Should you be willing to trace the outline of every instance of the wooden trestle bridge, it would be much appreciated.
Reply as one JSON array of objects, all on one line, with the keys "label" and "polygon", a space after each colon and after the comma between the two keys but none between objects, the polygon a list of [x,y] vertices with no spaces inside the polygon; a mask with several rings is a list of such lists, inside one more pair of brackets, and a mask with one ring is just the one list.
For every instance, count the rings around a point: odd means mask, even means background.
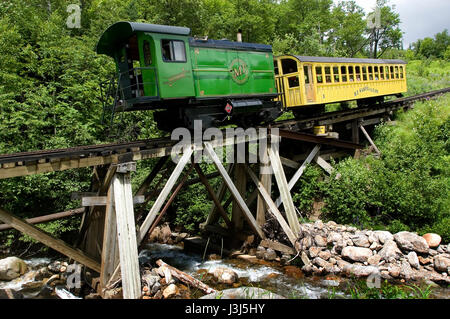
[{"label": "wooden trestle bridge", "polygon": [[[332,112],[304,120],[289,120],[278,122],[261,135],[245,135],[243,139],[235,136],[208,142],[191,143],[184,151],[176,165],[169,158],[176,142],[166,138],[139,141],[0,155],[0,179],[87,167],[93,167],[91,192],[79,194],[83,207],[75,210],[23,220],[0,207],[0,220],[4,222],[0,229],[14,228],[91,269],[98,274],[97,290],[102,295],[121,277],[124,298],[140,298],[141,292],[138,253],[139,245],[154,228],[183,186],[199,182],[203,184],[214,204],[206,221],[201,225],[205,229],[240,236],[246,222],[252,232],[261,238],[266,239],[262,227],[265,223],[267,214],[274,216],[288,237],[292,248],[273,242],[272,246],[294,251],[294,246],[300,227],[290,191],[301,176],[307,164],[314,161],[330,174],[334,168],[326,161],[332,157],[356,155],[361,148],[359,132],[363,133],[375,152],[379,152],[364,127],[388,120],[393,111],[409,107],[417,100],[430,98],[448,92],[449,88],[406,98],[402,98],[367,108]],[[68,216],[82,213],[82,221],[78,240],[73,246],[47,234],[32,224]],[[237,147],[239,143],[259,143],[264,140],[267,146],[262,154],[269,160],[251,164],[247,157],[238,163],[224,165],[215,150],[225,146]],[[135,193],[132,193],[130,173],[136,170],[136,161],[157,158],[157,163]],[[197,152],[203,152],[214,164],[218,171],[206,175],[193,159]],[[340,139],[335,135],[321,136],[305,133],[308,129],[322,125],[331,125],[339,131]],[[222,183],[216,192],[210,184],[209,179],[222,177]],[[255,185],[255,191],[245,198],[248,176]],[[136,226],[135,206],[139,206],[136,212],[143,217],[143,222]],[[272,186],[272,174],[261,174],[262,170],[270,168],[275,178]],[[151,200],[155,200],[149,212],[142,208]],[[248,207],[257,199],[255,215]],[[232,204],[232,218],[227,217],[226,208]],[[187,180],[193,170],[197,172],[198,178]],[[217,225],[221,217],[228,229]],[[280,194],[278,198],[272,199],[272,193]],[[232,195],[224,202],[227,191]],[[284,166],[291,170],[285,175]],[[271,143],[280,138],[282,143]],[[276,184],[278,192],[271,190]],[[260,174],[253,171],[259,167]]]}]

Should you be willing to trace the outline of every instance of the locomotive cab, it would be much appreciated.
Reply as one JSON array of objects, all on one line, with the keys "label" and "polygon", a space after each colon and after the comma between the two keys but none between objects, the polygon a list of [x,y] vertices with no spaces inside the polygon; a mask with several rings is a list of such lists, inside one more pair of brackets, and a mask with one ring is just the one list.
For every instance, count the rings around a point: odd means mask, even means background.
[{"label": "locomotive cab", "polygon": [[[188,49],[188,36],[190,32],[190,28],[157,25],[141,23],[125,22],[119,22],[109,27],[102,35],[97,45],[96,51],[100,54],[105,54],[115,59],[116,67],[115,92],[111,92],[114,96],[114,111],[130,111],[157,108],[163,98],[176,98],[194,96],[194,91]],[[178,80],[174,90],[167,90],[167,83],[171,88],[171,81]]]}]

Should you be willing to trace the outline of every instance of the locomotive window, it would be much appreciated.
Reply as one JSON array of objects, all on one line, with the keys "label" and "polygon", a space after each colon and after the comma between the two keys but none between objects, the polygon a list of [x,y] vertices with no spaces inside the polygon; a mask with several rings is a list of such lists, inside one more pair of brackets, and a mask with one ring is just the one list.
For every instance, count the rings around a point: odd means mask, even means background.
[{"label": "locomotive window", "polygon": [[180,40],[161,40],[161,44],[163,61],[168,62],[186,62],[186,55],[184,42]]},{"label": "locomotive window", "polygon": [[367,81],[367,67],[365,66],[362,67],[363,77],[363,81]]},{"label": "locomotive window", "polygon": [[356,66],[355,69],[355,73],[356,79],[357,81],[361,81],[361,70],[360,66]]},{"label": "locomotive window", "polygon": [[309,67],[305,66],[303,68],[304,72],[305,84],[309,84],[310,82],[308,68]]},{"label": "locomotive window", "polygon": [[332,83],[331,75],[331,71],[330,67],[325,67],[325,79],[326,83]]},{"label": "locomotive window", "polygon": [[316,67],[316,71],[317,83],[323,83],[322,68],[323,67]]},{"label": "locomotive window", "polygon": [[349,76],[349,80],[350,82],[354,81],[354,75],[353,66],[349,66],[348,69]]},{"label": "locomotive window", "polygon": [[341,66],[341,72],[342,78],[342,82],[347,82],[347,73],[346,66]]},{"label": "locomotive window", "polygon": [[335,66],[333,67],[334,81],[335,83],[340,82],[339,73],[339,67]]},{"label": "locomotive window", "polygon": [[143,44],[144,62],[146,66],[148,66],[152,64],[151,54],[150,49],[150,45],[148,41],[144,39]]}]

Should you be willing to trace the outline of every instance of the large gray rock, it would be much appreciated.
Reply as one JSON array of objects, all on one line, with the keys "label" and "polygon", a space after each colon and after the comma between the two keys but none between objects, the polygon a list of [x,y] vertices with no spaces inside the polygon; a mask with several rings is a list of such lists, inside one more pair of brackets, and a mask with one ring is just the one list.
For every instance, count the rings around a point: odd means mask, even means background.
[{"label": "large gray rock", "polygon": [[253,287],[240,287],[236,288],[228,289],[209,294],[202,297],[199,299],[285,299],[285,297],[273,293],[267,290],[261,288]]},{"label": "large gray rock", "polygon": [[360,262],[367,262],[368,258],[372,256],[372,252],[369,248],[350,246],[348,246],[343,248],[341,253],[342,257],[343,257],[350,260]]},{"label": "large gray rock", "polygon": [[366,266],[351,264],[347,264],[343,269],[344,272],[348,275],[354,275],[357,277],[366,277],[370,275],[379,275],[379,271],[378,267],[372,266]]},{"label": "large gray rock", "polygon": [[334,243],[339,241],[342,240],[342,235],[340,233],[332,231],[328,234],[327,241],[329,243]]},{"label": "large gray rock", "polygon": [[443,272],[448,272],[450,269],[450,255],[446,254],[442,254],[434,256],[433,260],[434,264],[434,268],[438,271]]},{"label": "large gray rock", "polygon": [[214,277],[219,281],[217,282],[228,284],[232,284],[236,282],[238,278],[238,276],[233,270],[223,267],[219,267],[215,269],[213,273]]},{"label": "large gray rock", "polygon": [[420,265],[418,257],[416,253],[417,252],[412,251],[407,255],[407,259],[410,265],[414,268],[419,269]]},{"label": "large gray rock", "polygon": [[399,250],[397,245],[395,241],[391,240],[387,240],[383,246],[383,247],[378,253],[381,257],[383,259],[387,261],[392,261],[392,259],[396,259],[402,256],[402,252]]},{"label": "large gray rock", "polygon": [[366,235],[359,233],[361,234],[357,234],[351,237],[351,239],[355,246],[368,248],[369,246],[370,248],[370,243],[368,238]]},{"label": "large gray rock", "polygon": [[0,280],[4,280],[9,281],[18,277],[24,274],[27,270],[27,266],[25,262],[21,259],[16,257],[8,257],[1,260],[0,261]]},{"label": "large gray rock", "polygon": [[404,250],[409,251],[415,251],[421,253],[428,253],[429,249],[429,247],[427,241],[422,237],[417,235],[417,234],[405,231],[401,231],[403,232],[395,233],[394,238],[399,247]]},{"label": "large gray rock", "polygon": [[378,240],[381,244],[383,244],[387,241],[389,240],[393,240],[394,238],[392,234],[388,231],[384,231],[378,230],[373,232],[374,235]]}]

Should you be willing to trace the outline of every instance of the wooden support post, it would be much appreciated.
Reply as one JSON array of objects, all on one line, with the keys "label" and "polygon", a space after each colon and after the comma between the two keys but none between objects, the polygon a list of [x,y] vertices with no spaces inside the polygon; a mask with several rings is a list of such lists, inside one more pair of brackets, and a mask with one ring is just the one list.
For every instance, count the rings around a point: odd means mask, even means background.
[{"label": "wooden support post", "polygon": [[356,120],[351,121],[352,137],[352,142],[358,144],[359,144],[359,126],[357,118]]},{"label": "wooden support post", "polygon": [[[288,183],[288,187],[289,191],[290,191],[300,178],[302,175],[307,165],[308,164],[313,160],[320,149],[320,144],[317,144],[313,149],[307,157],[300,167],[295,173]],[[280,204],[281,204],[282,200],[281,196],[279,196],[275,203],[278,208]]]},{"label": "wooden support post", "polygon": [[[315,158],[315,162],[330,175],[333,173],[334,169],[333,167],[320,156],[318,156]],[[339,172],[336,176],[336,179],[338,179],[342,176],[341,175]]]},{"label": "wooden support post", "polygon": [[381,153],[369,135],[365,129],[361,124],[359,127],[367,139],[374,149],[379,156]]},{"label": "wooden support post", "polygon": [[[288,185],[279,155],[278,144],[269,146],[269,154],[270,160],[281,197],[285,210],[288,222],[290,227],[294,233],[294,234],[298,234],[300,231],[300,224],[297,217],[292,199]],[[272,136],[272,138],[280,138],[277,136]]]},{"label": "wooden support post", "polygon": [[257,223],[255,219],[248,208],[248,207],[236,187],[233,183],[230,177],[227,173],[220,160],[214,150],[211,144],[205,141],[205,151],[207,154],[213,161],[216,167],[222,176],[225,182],[233,197],[236,201],[244,213],[244,216],[254,232],[260,236],[264,240],[265,236],[261,228]]},{"label": "wooden support post", "polygon": [[79,250],[71,247],[61,240],[53,237],[43,231],[35,226],[30,224],[6,211],[0,208],[0,220],[16,229],[24,234],[25,234],[51,248],[73,259],[91,269],[95,271],[100,273],[101,268],[99,263]]},{"label": "wooden support post", "polygon": [[284,231],[288,237],[290,242],[294,247],[297,237],[287,223],[275,205],[270,195],[263,185],[258,179],[252,170],[247,166],[246,168],[249,175],[257,187],[257,188],[263,199],[269,208],[269,211],[274,215]]},{"label": "wooden support post", "polygon": [[134,218],[133,201],[130,173],[117,173],[114,177],[112,183],[114,198],[114,204],[116,219],[121,272],[123,295],[124,299],[136,299],[140,297],[141,293],[141,287],[137,246],[136,230]]},{"label": "wooden support post", "polygon": [[[235,163],[234,175],[235,185],[238,192],[244,197],[246,192],[246,183],[245,164],[239,163]],[[235,231],[238,232],[243,229],[244,217],[244,213],[240,207],[238,202],[235,197],[232,204],[232,221]]]},{"label": "wooden support post", "polygon": [[158,197],[155,202],[141,226],[139,231],[138,238],[138,244],[140,244],[145,237],[147,233],[154,221],[158,213],[166,199],[173,187],[178,178],[182,172],[185,166],[188,162],[193,152],[193,148],[188,148],[185,152],[181,158],[178,163]]},{"label": "wooden support post", "polygon": [[[260,180],[261,184],[267,191],[269,195],[271,194],[272,180],[272,174],[269,160],[268,156],[267,147],[263,152],[263,157],[261,160],[262,162],[260,166]],[[260,226],[264,225],[266,221],[265,216],[268,209],[267,205],[265,202],[263,197],[258,193],[257,205],[257,209],[256,220]]]}]

